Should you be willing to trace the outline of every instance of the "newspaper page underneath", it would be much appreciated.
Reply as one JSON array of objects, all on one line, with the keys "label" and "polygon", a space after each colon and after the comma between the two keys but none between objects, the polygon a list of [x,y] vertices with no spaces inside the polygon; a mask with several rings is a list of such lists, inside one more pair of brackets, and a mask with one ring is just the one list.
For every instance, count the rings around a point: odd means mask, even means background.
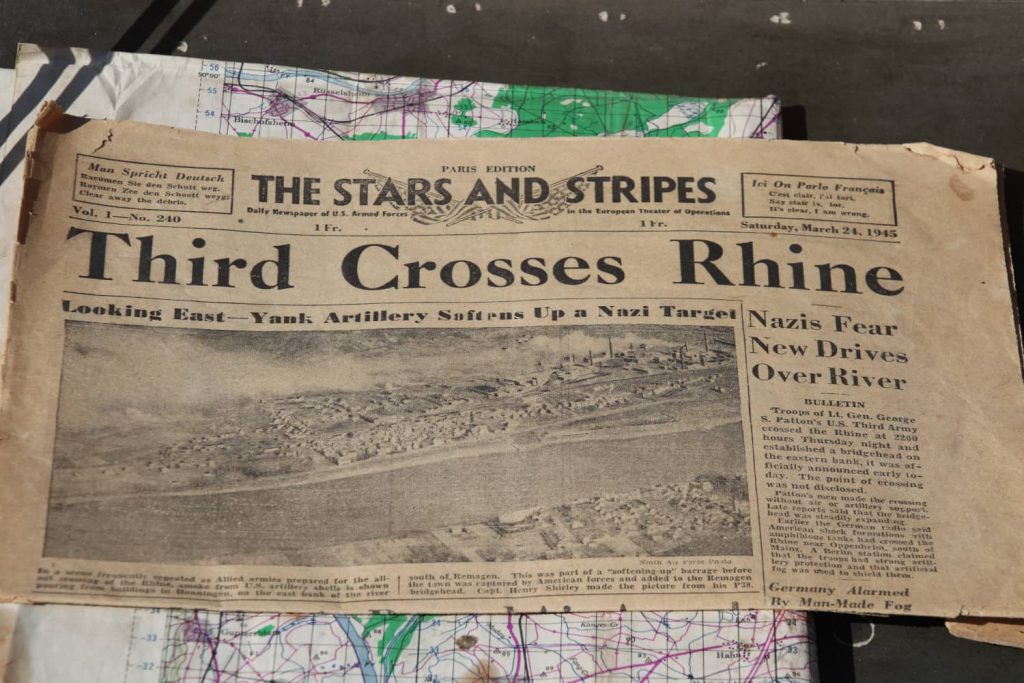
[{"label": "newspaper page underneath", "polygon": [[992,161],[936,148],[687,140],[407,141],[334,150],[302,142],[243,141],[127,122],[91,122],[49,114],[32,150],[5,372],[2,591],[12,599],[291,611],[381,608],[420,612],[775,607],[920,614],[1010,616],[1022,613],[1018,415],[1022,404],[1019,348],[1001,230],[996,171]]}]

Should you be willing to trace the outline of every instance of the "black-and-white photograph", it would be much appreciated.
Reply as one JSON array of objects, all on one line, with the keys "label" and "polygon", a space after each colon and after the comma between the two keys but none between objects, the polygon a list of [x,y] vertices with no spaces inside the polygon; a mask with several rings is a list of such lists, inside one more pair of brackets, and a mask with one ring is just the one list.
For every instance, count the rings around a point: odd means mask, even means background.
[{"label": "black-and-white photograph", "polygon": [[415,328],[332,332],[264,332],[201,330],[67,322],[45,552],[48,557],[140,562],[329,566],[397,563],[752,554],[750,510],[734,329],[726,326],[666,325],[608,325],[446,329]]}]

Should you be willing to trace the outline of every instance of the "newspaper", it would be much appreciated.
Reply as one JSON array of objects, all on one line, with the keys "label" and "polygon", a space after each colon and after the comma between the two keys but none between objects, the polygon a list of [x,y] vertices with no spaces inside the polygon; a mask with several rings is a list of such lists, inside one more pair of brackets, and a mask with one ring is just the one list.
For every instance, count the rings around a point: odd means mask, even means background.
[{"label": "newspaper", "polygon": [[5,372],[2,591],[19,600],[284,610],[381,608],[419,612],[774,607],[912,614],[1010,616],[1021,613],[1019,511],[1018,414],[1022,406],[1020,350],[1001,231],[996,169],[990,160],[927,146],[888,147],[730,140],[622,140],[410,141],[333,149],[295,141],[243,141],[127,122],[88,122],[47,112],[31,155]]}]

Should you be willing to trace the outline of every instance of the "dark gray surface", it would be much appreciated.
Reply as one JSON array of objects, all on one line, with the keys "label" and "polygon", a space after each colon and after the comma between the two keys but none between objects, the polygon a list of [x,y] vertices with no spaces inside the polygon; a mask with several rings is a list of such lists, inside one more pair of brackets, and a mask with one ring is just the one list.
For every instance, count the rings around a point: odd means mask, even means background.
[{"label": "dark gray surface", "polygon": [[[447,12],[448,1],[364,0],[305,0],[300,8],[295,0],[0,0],[0,67],[12,67],[17,41],[171,53],[180,39],[188,43],[187,55],[426,76],[720,96],[745,96],[775,93],[783,99],[787,137],[894,143],[921,140],[991,156],[1013,168],[1024,169],[1024,4],[1015,2],[851,2],[775,0],[479,0],[480,12],[471,0],[453,0],[455,14]],[[858,648],[849,644],[868,639],[867,619],[832,615],[818,618],[823,681],[1024,681],[1024,652],[953,639],[936,619],[878,619],[874,640]],[[1021,173],[1008,173],[1007,208],[1012,232],[1019,236],[1022,213]]]},{"label": "dark gray surface", "polygon": [[969,641],[951,637],[938,620],[905,618],[875,619],[829,615],[816,615],[819,651],[823,663],[821,681],[825,683],[897,682],[901,683],[958,681],[962,683],[995,682],[1013,683],[1024,680],[1024,652],[1018,649]]},{"label": "dark gray surface", "polygon": [[[804,108],[808,138],[867,142],[928,141],[994,157],[1011,166],[1024,169],[1024,92],[1023,3],[976,2],[803,2],[791,0],[695,1],[673,0],[480,0],[481,12],[468,0],[452,0],[457,12],[446,12],[447,1],[365,0],[304,0],[301,9],[295,0],[158,0],[149,3],[138,0],[0,0],[0,66],[12,65],[16,40],[108,49],[120,42],[124,48],[171,52],[180,38],[188,43],[188,55],[265,61],[319,67],[515,82],[656,91],[712,96],[777,93],[785,104]],[[126,37],[125,33],[148,6],[172,11],[172,18]],[[790,24],[770,20],[787,11]],[[598,19],[600,10],[610,13],[607,23]]]}]

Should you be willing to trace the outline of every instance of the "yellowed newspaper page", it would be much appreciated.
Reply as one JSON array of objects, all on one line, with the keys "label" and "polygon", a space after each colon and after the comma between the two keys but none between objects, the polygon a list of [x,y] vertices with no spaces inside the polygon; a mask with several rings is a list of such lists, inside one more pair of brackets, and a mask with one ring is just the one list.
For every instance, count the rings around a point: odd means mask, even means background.
[{"label": "yellowed newspaper page", "polygon": [[688,140],[406,141],[338,150],[300,142],[240,141],[135,123],[92,122],[54,114],[44,118],[31,152],[4,380],[1,591],[12,599],[233,609],[472,611],[781,607],[919,614],[1021,614],[1019,468],[1020,353],[1000,221],[997,171],[991,161],[935,148]]}]

